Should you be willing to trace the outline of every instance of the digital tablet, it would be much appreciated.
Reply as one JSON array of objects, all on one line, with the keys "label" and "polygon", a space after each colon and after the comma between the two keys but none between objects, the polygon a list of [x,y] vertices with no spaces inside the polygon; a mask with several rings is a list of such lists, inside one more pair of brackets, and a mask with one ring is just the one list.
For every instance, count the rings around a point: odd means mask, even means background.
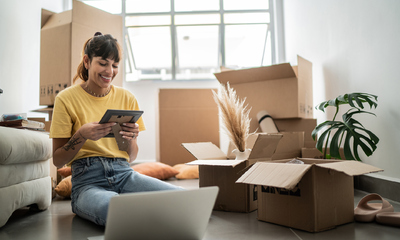
[{"label": "digital tablet", "polygon": [[[143,111],[139,110],[122,110],[108,109],[104,115],[103,116],[99,123],[101,123],[116,122],[120,124],[125,123],[132,123],[136,122],[140,118],[143,113]],[[114,133],[110,133],[104,137],[114,137]]]}]

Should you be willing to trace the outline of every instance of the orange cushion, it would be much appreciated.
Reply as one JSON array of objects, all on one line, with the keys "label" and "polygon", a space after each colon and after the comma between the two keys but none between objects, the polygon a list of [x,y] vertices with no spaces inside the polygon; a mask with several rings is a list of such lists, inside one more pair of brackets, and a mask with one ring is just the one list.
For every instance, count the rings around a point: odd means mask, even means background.
[{"label": "orange cushion", "polygon": [[179,171],[179,175],[178,173],[175,177],[178,179],[198,179],[199,177],[199,173],[198,166],[196,165],[176,164],[178,165],[173,166],[173,168]]},{"label": "orange cushion", "polygon": [[71,171],[71,167],[63,167],[61,168],[60,168],[56,171],[61,175],[59,176],[66,177],[67,177],[71,175],[72,174]]},{"label": "orange cushion", "polygon": [[73,176],[69,176],[65,178],[56,186],[55,191],[57,194],[63,197],[70,197],[71,195],[71,191],[72,187],[71,178]]},{"label": "orange cushion", "polygon": [[162,180],[165,180],[175,176],[179,173],[179,171],[166,164],[158,162],[151,162],[147,163],[143,163],[137,164],[132,166],[132,169],[139,173],[152,177]]}]

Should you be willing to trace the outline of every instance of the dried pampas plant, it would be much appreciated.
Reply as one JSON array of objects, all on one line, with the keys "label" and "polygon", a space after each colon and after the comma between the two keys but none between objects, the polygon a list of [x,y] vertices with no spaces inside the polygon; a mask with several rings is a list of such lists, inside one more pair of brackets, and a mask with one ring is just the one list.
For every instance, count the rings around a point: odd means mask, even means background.
[{"label": "dried pampas plant", "polygon": [[249,135],[250,124],[249,113],[251,109],[247,109],[247,105],[243,105],[246,99],[245,97],[241,102],[238,98],[234,89],[230,87],[229,82],[228,82],[226,87],[221,84],[220,87],[220,95],[213,91],[213,97],[219,108],[224,128],[227,132],[228,136],[232,142],[240,152],[244,152],[246,149],[246,142]]}]

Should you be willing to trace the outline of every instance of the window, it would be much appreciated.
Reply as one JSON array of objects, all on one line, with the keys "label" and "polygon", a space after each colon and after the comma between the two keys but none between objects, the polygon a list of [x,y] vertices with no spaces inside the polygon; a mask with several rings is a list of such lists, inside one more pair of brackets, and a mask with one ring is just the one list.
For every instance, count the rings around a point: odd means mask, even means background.
[{"label": "window", "polygon": [[126,60],[126,81],[151,80],[198,80],[215,79],[213,73],[220,71],[220,67],[235,69],[270,65],[276,62],[273,20],[273,0],[267,0],[164,0],[85,0],[86,4],[90,5],[115,14],[121,14],[125,20],[125,44],[124,49]]}]

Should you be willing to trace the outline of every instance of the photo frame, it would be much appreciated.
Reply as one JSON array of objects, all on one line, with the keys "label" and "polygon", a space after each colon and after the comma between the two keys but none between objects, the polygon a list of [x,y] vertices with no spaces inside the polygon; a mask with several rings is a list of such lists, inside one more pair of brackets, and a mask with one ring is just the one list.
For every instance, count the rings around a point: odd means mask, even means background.
[{"label": "photo frame", "polygon": [[[108,109],[105,113],[101,119],[99,123],[101,124],[104,123],[112,122],[116,122],[120,124],[125,123],[136,123],[143,113],[143,111],[139,110],[122,110]],[[113,133],[111,133],[105,136],[106,137],[115,137]]]}]

